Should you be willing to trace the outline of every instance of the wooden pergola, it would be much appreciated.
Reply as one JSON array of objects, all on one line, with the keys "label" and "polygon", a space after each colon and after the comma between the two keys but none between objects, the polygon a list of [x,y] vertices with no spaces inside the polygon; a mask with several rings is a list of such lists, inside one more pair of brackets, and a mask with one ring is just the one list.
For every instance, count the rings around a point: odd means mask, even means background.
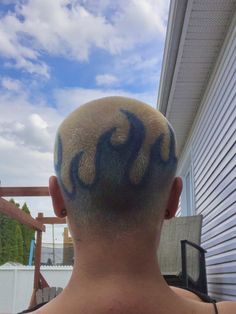
[{"label": "wooden pergola", "polygon": [[27,214],[20,209],[15,205],[2,198],[5,197],[31,197],[50,196],[49,192],[48,187],[39,187],[0,187],[0,212],[12,218],[36,231],[36,243],[34,263],[35,267],[34,274],[34,278],[33,291],[29,307],[36,305],[36,291],[45,287],[50,287],[40,271],[41,259],[42,234],[46,229],[45,224],[66,224],[66,218],[50,217],[44,217],[43,213],[39,213],[35,220],[31,215]]}]

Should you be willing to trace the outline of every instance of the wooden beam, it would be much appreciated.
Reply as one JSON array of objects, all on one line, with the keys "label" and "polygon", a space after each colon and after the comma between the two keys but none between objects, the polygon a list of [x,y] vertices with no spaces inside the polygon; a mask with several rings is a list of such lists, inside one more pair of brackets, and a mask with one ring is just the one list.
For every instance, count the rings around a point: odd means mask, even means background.
[{"label": "wooden beam", "polygon": [[42,187],[0,187],[0,197],[15,197],[20,196],[20,197],[24,196],[28,196],[32,197],[37,196],[50,196],[48,187],[44,187],[40,186]]},{"label": "wooden beam", "polygon": [[[42,233],[41,231],[37,231],[36,243],[35,254],[34,265],[35,263],[34,280],[34,288],[37,292],[37,289],[41,288],[40,285],[40,273],[41,259],[41,255],[42,237]],[[38,214],[38,218],[40,215],[42,214]]]},{"label": "wooden beam", "polygon": [[49,285],[45,278],[44,277],[41,273],[41,271],[39,275],[41,275],[39,277],[41,288],[42,289],[46,287],[49,287]]},{"label": "wooden beam", "polygon": [[45,217],[41,218],[36,218],[37,221],[39,221],[43,224],[66,224],[67,222],[66,223],[66,218],[52,217]]},{"label": "wooden beam", "polygon": [[35,230],[44,231],[45,231],[45,226],[39,221],[38,221],[35,219],[29,214],[27,214],[20,209],[15,205],[12,203],[11,203],[0,197],[0,212],[14,219],[15,219],[21,223]]}]

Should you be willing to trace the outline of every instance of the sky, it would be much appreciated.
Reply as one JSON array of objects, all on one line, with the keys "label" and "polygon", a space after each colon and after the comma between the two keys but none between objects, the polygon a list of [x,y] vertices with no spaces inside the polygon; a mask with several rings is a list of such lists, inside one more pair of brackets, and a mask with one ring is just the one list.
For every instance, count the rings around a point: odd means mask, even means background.
[{"label": "sky", "polygon": [[[83,103],[94,99],[112,95],[120,95],[135,98],[146,102],[152,106],[156,107],[169,7],[169,1],[164,0],[19,0],[0,0],[0,7],[0,174],[1,186],[47,186],[50,175],[54,174],[53,161],[54,138],[59,125],[67,115]],[[38,212],[43,212],[45,216],[52,216],[53,212],[50,198],[15,198],[22,205],[25,200],[30,208],[32,216],[36,216]],[[55,225],[55,236],[57,241],[62,241],[62,227]],[[50,242],[51,230],[49,225],[45,241]]]}]

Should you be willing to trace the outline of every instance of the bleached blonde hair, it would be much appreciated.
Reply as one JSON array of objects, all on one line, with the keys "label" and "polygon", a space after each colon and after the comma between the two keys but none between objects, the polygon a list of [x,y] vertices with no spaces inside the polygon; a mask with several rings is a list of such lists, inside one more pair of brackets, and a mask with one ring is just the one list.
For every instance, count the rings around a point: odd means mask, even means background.
[{"label": "bleached blonde hair", "polygon": [[174,133],[166,118],[157,110],[142,102],[129,98],[113,96],[92,101],[78,108],[65,119],[59,128],[55,146],[55,168],[59,183],[67,208],[68,214],[72,216],[78,225],[115,225],[121,228],[128,228],[132,226],[136,226],[144,221],[145,217],[149,217],[160,214],[164,202],[175,174],[177,163]]}]

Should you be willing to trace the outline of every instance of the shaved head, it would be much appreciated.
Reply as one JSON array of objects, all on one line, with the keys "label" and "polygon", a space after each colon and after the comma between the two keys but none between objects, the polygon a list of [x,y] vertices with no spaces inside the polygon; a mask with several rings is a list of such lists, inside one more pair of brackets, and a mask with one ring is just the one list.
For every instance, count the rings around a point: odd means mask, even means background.
[{"label": "shaved head", "polygon": [[174,134],[168,122],[161,113],[142,102],[124,97],[107,97],[90,102],[80,107],[69,115],[61,125],[58,131],[55,148],[55,168],[60,188],[67,208],[68,216],[73,218],[74,222],[79,226],[85,225],[94,226],[115,226],[120,229],[127,229],[138,225],[146,220],[159,216],[163,213],[162,209],[175,174],[177,163]]}]

